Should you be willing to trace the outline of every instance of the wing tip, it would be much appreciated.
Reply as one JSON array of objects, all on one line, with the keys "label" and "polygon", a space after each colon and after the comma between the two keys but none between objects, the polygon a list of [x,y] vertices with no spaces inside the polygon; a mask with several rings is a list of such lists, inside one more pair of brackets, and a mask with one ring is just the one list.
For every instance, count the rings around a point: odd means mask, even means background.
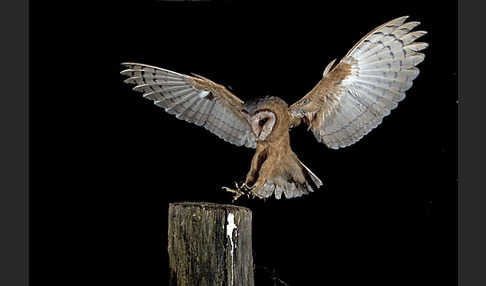
[{"label": "wing tip", "polygon": [[120,70],[120,74],[126,76],[130,76],[131,74],[134,70],[132,69],[125,69],[121,71]]},{"label": "wing tip", "polygon": [[407,15],[403,15],[405,16],[401,16],[397,18],[394,20],[391,21],[400,20],[405,20],[409,18],[411,16]]},{"label": "wing tip", "polygon": [[404,15],[406,16],[401,16],[390,21],[387,23],[391,23],[401,25],[409,18],[409,15]]},{"label": "wing tip", "polygon": [[143,64],[132,62],[121,62],[120,65],[123,66],[130,66],[137,65],[141,65]]}]

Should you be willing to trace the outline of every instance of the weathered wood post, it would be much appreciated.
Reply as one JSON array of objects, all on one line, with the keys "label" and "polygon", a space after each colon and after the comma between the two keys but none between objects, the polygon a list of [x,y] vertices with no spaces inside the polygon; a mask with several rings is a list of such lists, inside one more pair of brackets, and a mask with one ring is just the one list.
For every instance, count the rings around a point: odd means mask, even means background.
[{"label": "weathered wood post", "polygon": [[171,203],[169,207],[168,249],[169,255],[170,281],[169,285],[174,286],[254,286],[253,260],[252,253],[252,212],[247,208],[231,205],[225,205],[210,203]]}]

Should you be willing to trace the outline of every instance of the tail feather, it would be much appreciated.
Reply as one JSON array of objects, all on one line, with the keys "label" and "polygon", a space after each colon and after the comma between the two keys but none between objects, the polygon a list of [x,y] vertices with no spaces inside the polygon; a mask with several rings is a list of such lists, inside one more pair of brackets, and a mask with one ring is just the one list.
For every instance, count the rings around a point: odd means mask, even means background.
[{"label": "tail feather", "polygon": [[299,163],[303,168],[306,171],[307,177],[308,175],[317,187],[318,188],[320,188],[323,184],[321,180],[307,167],[299,160],[297,159]]},{"label": "tail feather", "polygon": [[265,198],[271,197],[273,193],[276,199],[281,199],[282,194],[288,199],[297,197],[314,192],[314,190],[319,188],[323,185],[322,181],[293,154],[287,158],[292,161],[292,170],[285,170],[280,174],[268,179],[262,187],[255,192],[259,195]]}]

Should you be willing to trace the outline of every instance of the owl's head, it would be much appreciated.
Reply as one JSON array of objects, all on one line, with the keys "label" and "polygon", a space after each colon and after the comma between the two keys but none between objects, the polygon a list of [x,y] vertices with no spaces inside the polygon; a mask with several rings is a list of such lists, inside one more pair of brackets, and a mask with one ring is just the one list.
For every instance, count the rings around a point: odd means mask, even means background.
[{"label": "owl's head", "polygon": [[276,117],[275,113],[269,110],[261,110],[257,112],[257,113],[250,117],[250,121],[252,129],[256,136],[258,141],[263,141],[269,136],[273,129],[275,125],[276,121]]},{"label": "owl's head", "polygon": [[267,140],[272,133],[279,127],[279,123],[282,121],[282,117],[286,115],[288,107],[286,103],[281,99],[277,97],[265,97],[251,101],[246,104],[246,110],[248,113],[248,119],[252,129],[258,141],[262,141]]}]

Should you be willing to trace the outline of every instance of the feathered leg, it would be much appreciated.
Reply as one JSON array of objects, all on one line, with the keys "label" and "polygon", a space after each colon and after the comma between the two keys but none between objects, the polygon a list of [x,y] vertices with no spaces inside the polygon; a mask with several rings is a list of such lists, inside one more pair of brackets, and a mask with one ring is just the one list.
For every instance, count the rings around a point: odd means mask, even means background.
[{"label": "feathered leg", "polygon": [[233,200],[236,200],[244,194],[248,195],[252,195],[259,198],[264,198],[259,194],[255,191],[259,189],[264,185],[271,173],[272,169],[272,165],[270,162],[269,157],[276,155],[270,152],[268,147],[262,145],[258,145],[255,154],[252,159],[250,171],[248,173],[245,182],[241,185],[235,184],[236,189],[229,188],[227,187],[223,187],[224,190],[235,194]]}]

